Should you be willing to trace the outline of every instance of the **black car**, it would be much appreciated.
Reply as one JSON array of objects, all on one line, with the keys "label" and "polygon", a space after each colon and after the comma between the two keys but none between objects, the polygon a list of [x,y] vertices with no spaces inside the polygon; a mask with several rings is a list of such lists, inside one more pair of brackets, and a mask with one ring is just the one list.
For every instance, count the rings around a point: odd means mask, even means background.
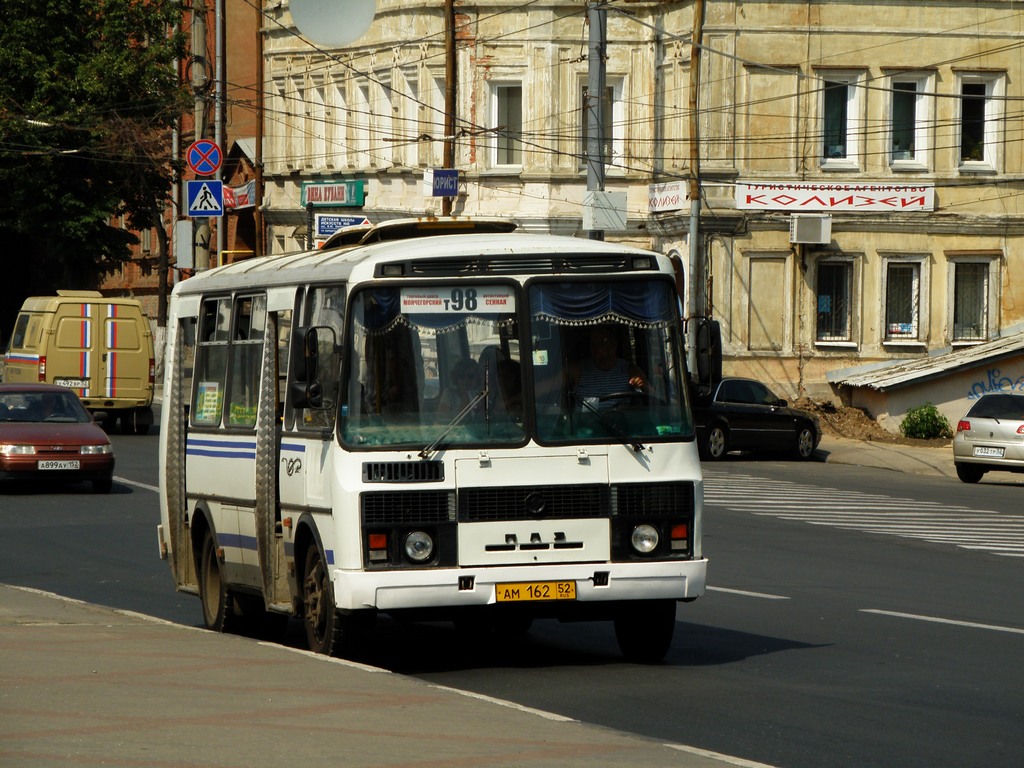
[{"label": "black car", "polygon": [[778,397],[762,382],[745,378],[728,377],[722,379],[708,395],[695,397],[693,405],[699,450],[702,458],[716,460],[723,458],[729,451],[788,452],[801,459],[810,459],[822,435],[817,417],[810,413],[788,406],[787,401]]}]

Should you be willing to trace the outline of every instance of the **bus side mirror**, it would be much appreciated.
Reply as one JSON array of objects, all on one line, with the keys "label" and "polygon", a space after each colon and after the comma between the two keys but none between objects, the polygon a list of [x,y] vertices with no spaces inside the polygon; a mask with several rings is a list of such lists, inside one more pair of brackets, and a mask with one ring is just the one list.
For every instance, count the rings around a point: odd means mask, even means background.
[{"label": "bus side mirror", "polygon": [[722,377],[722,351],[720,326],[718,322],[707,318],[700,318],[696,333],[697,388],[699,393],[708,393]]},{"label": "bus side mirror", "polygon": [[322,387],[317,380],[319,365],[319,342],[318,329],[314,327],[297,327],[293,338],[292,349],[290,394],[294,408],[317,408],[322,406]]}]

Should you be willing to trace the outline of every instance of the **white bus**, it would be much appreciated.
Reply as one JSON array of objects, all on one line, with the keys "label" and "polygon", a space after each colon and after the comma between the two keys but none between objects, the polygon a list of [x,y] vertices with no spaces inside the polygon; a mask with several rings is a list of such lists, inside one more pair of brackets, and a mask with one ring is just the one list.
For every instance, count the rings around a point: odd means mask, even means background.
[{"label": "white bus", "polygon": [[[613,621],[620,649],[627,658],[648,662],[662,659],[672,640],[678,601],[692,601],[705,592],[706,561],[701,546],[703,488],[688,397],[688,376],[675,270],[667,256],[592,240],[523,234],[491,221],[488,233],[434,235],[452,224],[445,220],[383,224],[357,244],[288,256],[243,261],[207,271],[176,285],[171,298],[160,434],[161,556],[169,561],[178,590],[199,595],[207,628],[224,632],[279,616],[302,617],[311,651],[339,655],[359,654],[379,613],[414,619],[449,620],[476,631],[526,631],[534,618]],[[589,359],[594,335],[613,345],[614,373]],[[596,379],[629,374],[611,384]]]}]

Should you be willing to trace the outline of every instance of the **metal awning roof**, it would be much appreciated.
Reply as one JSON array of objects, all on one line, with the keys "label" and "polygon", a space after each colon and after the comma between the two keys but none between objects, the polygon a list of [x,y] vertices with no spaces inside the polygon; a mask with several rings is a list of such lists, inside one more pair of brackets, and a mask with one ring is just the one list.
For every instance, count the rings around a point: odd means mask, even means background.
[{"label": "metal awning roof", "polygon": [[969,347],[956,349],[920,359],[834,371],[826,376],[831,384],[854,387],[865,387],[881,391],[897,388],[944,376],[952,372],[1005,358],[1024,351],[1024,331]]}]

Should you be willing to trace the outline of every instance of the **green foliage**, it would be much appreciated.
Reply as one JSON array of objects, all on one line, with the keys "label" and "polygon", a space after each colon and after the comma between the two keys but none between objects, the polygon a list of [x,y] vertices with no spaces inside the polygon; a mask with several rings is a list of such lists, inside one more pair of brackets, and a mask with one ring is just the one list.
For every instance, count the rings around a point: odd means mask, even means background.
[{"label": "green foliage", "polygon": [[[52,292],[55,288],[89,288],[109,269],[128,257],[132,236],[118,225],[123,214],[130,225],[152,226],[154,210],[162,209],[170,198],[174,170],[170,158],[172,124],[191,102],[175,65],[186,55],[181,27],[181,0],[3,0],[0,4],[0,190],[0,240],[8,245],[24,276],[15,288],[24,295]],[[0,290],[0,323],[6,325],[9,303],[21,304],[13,285]]]},{"label": "green foliage", "polygon": [[934,405],[929,402],[921,406],[909,410],[900,425],[900,431],[905,437],[925,439],[946,438],[954,437],[949,422]]}]

